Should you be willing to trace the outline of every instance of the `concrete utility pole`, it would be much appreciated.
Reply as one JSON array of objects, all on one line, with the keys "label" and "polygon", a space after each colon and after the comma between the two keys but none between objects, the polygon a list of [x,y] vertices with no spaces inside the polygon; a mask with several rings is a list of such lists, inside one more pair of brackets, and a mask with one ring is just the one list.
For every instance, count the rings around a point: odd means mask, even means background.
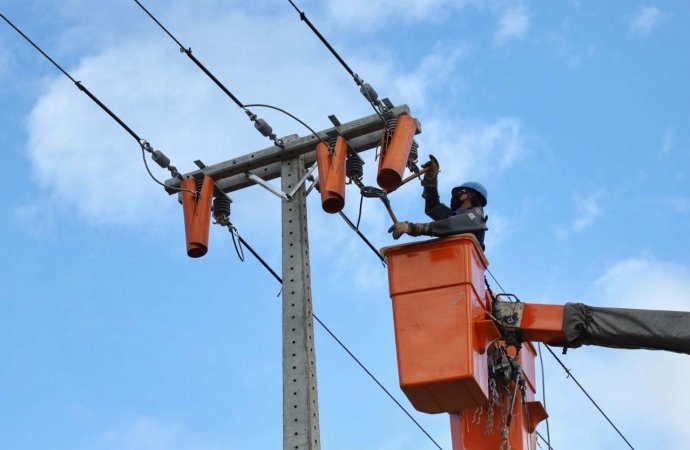
[{"label": "concrete utility pole", "polygon": [[[283,450],[319,450],[321,442],[319,428],[318,397],[314,340],[305,183],[311,167],[316,161],[315,149],[320,140],[313,135],[298,137],[294,135],[283,138],[284,148],[274,146],[189,173],[183,176],[201,179],[205,175],[214,179],[217,187],[227,193],[256,184],[260,185],[281,198],[282,236],[283,385]],[[328,142],[329,138],[339,135],[347,139],[353,151],[360,152],[374,148],[381,142],[383,123],[378,113],[341,125],[334,116],[329,116],[335,127],[317,133],[322,140]],[[409,114],[409,108],[405,105],[389,109],[385,116]],[[180,179],[173,178],[166,181],[168,194],[177,193],[174,189],[180,186]],[[265,181],[281,176],[281,191]]]}]

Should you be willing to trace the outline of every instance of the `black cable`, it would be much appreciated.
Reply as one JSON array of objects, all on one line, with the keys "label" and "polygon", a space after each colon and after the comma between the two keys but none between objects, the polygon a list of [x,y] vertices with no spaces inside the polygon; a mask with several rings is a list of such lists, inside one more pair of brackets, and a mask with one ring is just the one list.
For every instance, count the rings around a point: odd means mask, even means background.
[{"label": "black cable", "polygon": [[293,7],[300,15],[300,19],[306,23],[309,27],[329,50],[333,55],[341,64],[345,69],[355,80],[358,84],[361,84],[361,80],[358,81],[358,77],[330,44],[321,34],[306,16],[306,14],[299,9],[292,0],[288,0]]},{"label": "black cable", "polygon": [[301,124],[306,128],[318,139],[323,143],[328,146],[329,144],[322,139],[317,133],[303,121],[298,118],[292,114],[280,108],[271,105],[265,104],[249,104],[245,107],[260,107],[273,109],[278,111],[290,117]]},{"label": "black cable", "polygon": [[145,150],[151,151],[146,141],[141,138],[126,124],[94,95],[86,87],[81,84],[81,81],[77,81],[66,71],[59,65],[25,34],[0,12],[0,16],[16,31],[37,50],[57,68],[76,85],[79,90],[83,92],[126,131],[134,138],[141,147],[145,166],[150,177],[157,183],[164,187],[173,189],[179,191],[187,191],[196,194],[195,192],[180,188],[173,188],[162,183],[153,175],[148,166],[145,156]]},{"label": "black cable", "polygon": [[[146,155],[144,146],[142,144],[142,156],[145,167],[150,177],[158,184],[164,187],[165,188],[167,188],[172,187],[163,183],[156,178],[151,172],[146,159]],[[185,191],[190,192],[196,195],[196,192],[181,188],[173,188],[179,191]]]},{"label": "black cable", "polygon": [[365,197],[362,195],[360,195],[360,200],[358,216],[356,227],[357,230],[359,230],[360,221],[362,216],[363,198]]},{"label": "black cable", "polygon": [[[240,243],[246,247],[255,258],[269,271],[278,282],[282,284],[282,279],[270,266],[267,262],[260,257],[260,256],[238,233],[237,237]],[[234,226],[230,225],[231,229],[229,230],[233,233]]]},{"label": "black cable", "polygon": [[442,448],[429,434],[412,416],[375,377],[350,351],[325,325],[314,313],[313,316],[317,321],[336,341],[379,386],[405,413],[417,426],[438,448],[442,450]]},{"label": "black cable", "polygon": [[162,24],[154,17],[152,13],[147,10],[138,0],[134,0],[149,17],[174,41],[178,44],[181,53],[185,53],[203,72],[212,79],[219,88],[227,95],[241,108],[246,110],[245,106],[202,64],[192,53],[191,47],[186,49]]},{"label": "black cable", "polygon": [[353,78],[355,82],[358,86],[362,86],[361,92],[368,100],[374,110],[385,124],[385,119],[381,113],[376,107],[379,103],[375,100],[371,98],[369,91],[366,87],[371,88],[371,86],[365,85],[363,80],[353,71],[331,45],[306,16],[306,14],[299,9],[292,0],[288,0],[293,7],[299,14],[301,20],[305,22],[314,33],[329,50],[345,69]]},{"label": "black cable", "polygon": [[72,76],[59,65],[36,44],[7,18],[2,14],[0,12],[0,16],[27,41],[47,59],[67,77],[83,92],[109,115],[134,138],[137,142],[141,144],[142,139],[132,130],[108,108],[93,95],[86,87],[82,85],[80,81],[76,81]]},{"label": "black cable", "polygon": [[379,258],[384,266],[386,266],[386,262],[384,257],[380,253],[371,243],[361,232],[341,210],[340,215],[350,227],[354,231],[359,235],[359,236],[369,247]]},{"label": "black cable", "polygon": [[564,369],[568,375],[577,385],[604,417],[614,429],[632,450],[634,450],[634,448],[621,432],[614,424],[598,405],[587,392],[582,386],[575,378],[570,371],[556,355],[551,349],[550,346],[545,344],[545,347]]},{"label": "black cable", "polygon": [[237,238],[235,237],[240,238],[239,234],[237,230],[234,226],[231,226],[231,234],[233,242],[237,255],[241,262],[245,262],[245,257],[243,249],[242,243],[241,240],[238,247]]},{"label": "black cable", "polygon": [[494,276],[491,271],[487,268],[486,270],[501,289],[504,293],[505,291],[505,290]]},{"label": "black cable", "polygon": [[0,16],[26,40],[56,67],[66,76],[73,82],[76,84],[78,82],[72,78],[69,74],[39,47],[27,36],[8,19],[0,12]]},{"label": "black cable", "polygon": [[[542,355],[541,347],[541,343],[538,342],[538,348],[540,364],[541,369],[542,387],[542,397],[544,404],[544,409],[547,409],[546,395],[545,380],[545,372]],[[549,448],[551,448],[550,443],[550,430],[548,416],[546,422],[547,435]]]},{"label": "black cable", "polygon": [[[359,360],[348,348],[345,344],[343,344],[331,330],[318,318],[316,314],[312,312],[314,318],[327,332],[348,354],[369,376],[395,403],[416,425],[440,450],[444,450],[442,448],[416,420],[412,416],[379,381]],[[278,281],[282,284],[282,279],[254,250],[239,234],[237,236],[240,241],[259,261],[274,277]]]}]

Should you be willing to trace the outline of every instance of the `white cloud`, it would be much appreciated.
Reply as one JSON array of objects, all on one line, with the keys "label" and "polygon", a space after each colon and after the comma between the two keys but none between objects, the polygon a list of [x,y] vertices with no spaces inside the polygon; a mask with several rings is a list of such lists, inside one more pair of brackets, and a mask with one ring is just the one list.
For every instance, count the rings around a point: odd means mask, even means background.
[{"label": "white cloud", "polygon": [[602,216],[604,211],[601,205],[601,200],[604,195],[602,191],[586,196],[578,196],[574,198],[575,216],[569,226],[560,229],[557,233],[560,237],[564,237],[572,233],[581,231],[592,225],[598,218]]},{"label": "white cloud", "polygon": [[470,47],[461,43],[446,43],[437,45],[430,53],[425,56],[416,69],[408,74],[401,74],[394,78],[392,92],[404,92],[407,103],[413,105],[417,108],[427,106],[430,90],[435,87],[444,86],[444,90],[449,91],[457,74],[456,70],[458,63],[469,55]]},{"label": "white cloud", "polygon": [[512,166],[529,152],[527,143],[529,139],[522,130],[522,125],[519,119],[508,117],[488,121],[447,117],[449,118],[426,120],[424,146],[420,148],[420,154],[432,151],[439,161],[442,171],[439,179],[440,189],[446,190],[465,180],[486,180]]},{"label": "white cloud", "polygon": [[665,16],[666,15],[654,6],[641,6],[630,22],[630,31],[639,36],[645,36],[658,26]]},{"label": "white cloud", "polygon": [[529,30],[531,23],[529,13],[526,6],[522,5],[518,5],[507,9],[502,13],[498,20],[497,28],[494,33],[494,42],[498,45],[504,44],[510,41],[524,38]]}]

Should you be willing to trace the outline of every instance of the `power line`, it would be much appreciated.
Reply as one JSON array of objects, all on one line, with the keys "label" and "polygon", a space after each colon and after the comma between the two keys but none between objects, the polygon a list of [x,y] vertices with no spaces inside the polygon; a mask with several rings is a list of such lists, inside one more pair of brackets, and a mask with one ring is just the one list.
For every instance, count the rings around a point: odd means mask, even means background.
[{"label": "power line", "polygon": [[[349,349],[317,316],[314,312],[312,314],[314,318],[326,331],[346,352],[389,397],[414,423],[440,450],[444,450],[442,448],[421,425],[407,410],[379,381]],[[273,276],[278,281],[282,284],[282,278],[272,269],[268,263],[259,256],[257,252],[238,235],[240,241],[259,261]]]},{"label": "power line", "polygon": [[556,355],[546,343],[545,346],[551,354],[558,362],[565,371],[567,373],[568,377],[572,379],[587,397],[620,436],[632,450],[634,450],[634,448],[621,432],[599,406],[572,374],[571,372],[564,364]]},{"label": "power line", "polygon": [[318,30],[307,17],[305,13],[298,8],[292,0],[288,0],[295,10],[299,13],[300,19],[306,23],[307,25],[328,49],[352,77],[356,84],[360,87],[360,91],[385,123],[385,120],[379,109],[386,111],[386,107],[378,100],[378,94],[370,84],[365,82],[359,75],[354,72],[344,60],[331,45],[328,41]]},{"label": "power line", "polygon": [[[6,17],[0,12],[1,17],[28,42],[76,85],[79,90],[83,92],[137,141],[141,148],[145,167],[150,177],[158,184],[165,187],[166,185],[158,180],[152,173],[149,168],[145,156],[145,152],[150,153],[153,160],[163,168],[168,169],[175,178],[182,179],[175,166],[170,165],[170,160],[161,151],[153,149],[147,141],[139,137],[133,130],[84,86],[81,82],[76,80],[25,34]],[[174,188],[175,190],[193,192],[196,196],[196,192],[190,191],[180,188]]]},{"label": "power line", "polygon": [[273,132],[272,128],[267,122],[251,112],[246,105],[245,105],[219,80],[193,55],[191,47],[185,48],[163,24],[147,9],[138,0],[134,0],[137,4],[180,48],[180,52],[185,54],[191,60],[228,96],[236,103],[239,108],[243,109],[249,118],[254,124],[255,128],[264,136],[272,140],[277,147],[283,148],[283,144],[282,140],[277,138]]}]

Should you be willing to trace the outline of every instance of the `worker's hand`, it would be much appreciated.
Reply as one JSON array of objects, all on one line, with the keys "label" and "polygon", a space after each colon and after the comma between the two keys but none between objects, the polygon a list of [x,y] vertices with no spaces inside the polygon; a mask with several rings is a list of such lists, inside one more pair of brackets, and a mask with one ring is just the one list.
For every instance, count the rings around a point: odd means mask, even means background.
[{"label": "worker's hand", "polygon": [[429,161],[425,163],[420,167],[423,169],[427,169],[421,181],[421,185],[425,187],[437,187],[438,183],[437,178],[440,168],[439,164],[437,160],[433,155],[429,155]]},{"label": "worker's hand", "polygon": [[396,240],[400,238],[404,234],[410,234],[412,231],[412,224],[406,221],[404,222],[397,222],[392,226],[388,230],[388,232],[393,234],[393,238]]}]

